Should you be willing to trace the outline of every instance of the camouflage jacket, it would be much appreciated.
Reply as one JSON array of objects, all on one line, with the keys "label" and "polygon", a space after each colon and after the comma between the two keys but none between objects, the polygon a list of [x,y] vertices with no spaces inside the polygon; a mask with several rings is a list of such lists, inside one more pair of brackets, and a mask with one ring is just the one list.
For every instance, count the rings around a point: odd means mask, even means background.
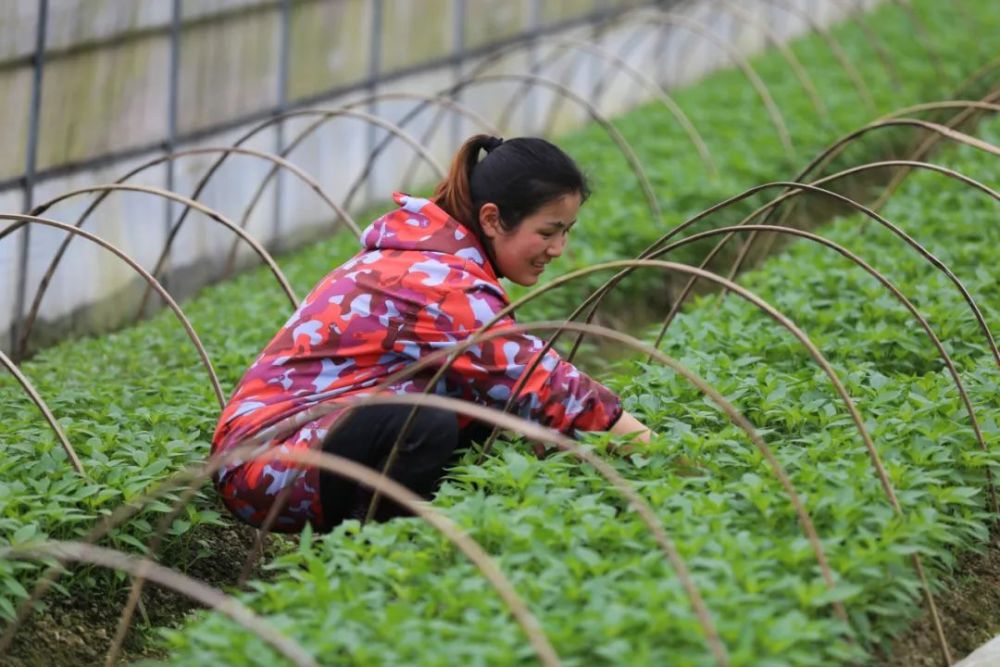
[{"label": "camouflage jacket", "polygon": [[[322,279],[246,372],[221,415],[212,443],[213,455],[228,450],[250,437],[319,404],[366,396],[389,376],[438,349],[451,347],[467,339],[510,302],[477,238],[430,200],[395,194],[399,208],[374,221],[362,234],[363,250]],[[622,413],[618,397],[549,350],[517,394],[516,414],[564,433],[607,430]],[[229,509],[248,523],[259,526],[279,491],[290,486],[286,505],[273,528],[280,531],[297,531],[308,521],[322,526],[317,470],[274,458],[264,462],[236,461],[219,470],[214,479]],[[467,348],[435,386],[432,392],[502,409],[526,369],[531,367],[545,344],[537,336],[512,333]],[[295,431],[270,441],[268,446],[318,448],[340,411],[298,425]],[[382,390],[395,393],[422,392],[439,365]],[[490,330],[514,326],[514,316],[504,316]]]}]

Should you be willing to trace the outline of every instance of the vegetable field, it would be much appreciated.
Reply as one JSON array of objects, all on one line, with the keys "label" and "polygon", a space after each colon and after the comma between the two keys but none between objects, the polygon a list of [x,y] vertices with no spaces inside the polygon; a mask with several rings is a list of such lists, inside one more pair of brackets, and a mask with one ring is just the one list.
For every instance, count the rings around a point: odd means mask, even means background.
[{"label": "vegetable field", "polygon": [[[110,335],[70,341],[38,352],[0,382],[0,617],[4,618],[0,650],[15,665],[45,659],[35,643],[69,599],[114,603],[108,631],[72,655],[79,663],[142,659],[146,664],[790,665],[891,664],[889,645],[922,614],[931,621],[934,651],[920,657],[927,665],[951,664],[976,646],[954,643],[958,623],[932,603],[961,574],[962,556],[989,548],[1000,476],[997,329],[1000,325],[1000,118],[1000,5],[989,0],[886,2],[829,30],[809,34],[632,110],[556,138],[593,178],[594,198],[584,206],[567,251],[534,290],[512,289],[519,321],[622,395],[627,409],[657,432],[652,444],[627,457],[606,453],[609,436],[590,436],[577,443],[499,412],[483,415],[503,428],[497,439],[468,452],[421,517],[367,525],[350,520],[329,535],[259,536],[263,558],[223,509],[201,469],[220,407],[209,366],[224,396],[295,306],[267,266],[242,273],[178,306],[191,325],[188,332],[171,309]],[[291,290],[300,295],[356,249],[357,239],[346,230],[276,261]],[[168,619],[156,614],[157,591],[176,591]],[[1000,632],[998,620],[961,637],[979,643]],[[650,31],[672,15],[645,10]],[[36,215],[63,222],[57,205]],[[23,218],[8,215],[0,240]]]}]

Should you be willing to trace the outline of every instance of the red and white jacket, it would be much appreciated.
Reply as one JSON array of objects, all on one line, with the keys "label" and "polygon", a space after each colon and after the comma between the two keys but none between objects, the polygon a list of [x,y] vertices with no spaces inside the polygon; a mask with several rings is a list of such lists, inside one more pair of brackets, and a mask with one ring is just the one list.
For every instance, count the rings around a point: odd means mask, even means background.
[{"label": "red and white jacket", "polygon": [[[463,342],[510,302],[476,236],[431,201],[400,194],[393,195],[400,207],[373,222],[362,235],[363,250],[321,280],[244,375],[221,416],[212,442],[212,454],[224,452],[260,432],[323,402],[366,396],[385,378],[430,353]],[[299,531],[307,522],[323,526],[318,470],[275,457],[265,462],[237,461],[224,467],[213,478],[228,508],[251,525],[260,525],[279,492],[289,486],[287,501],[273,528],[285,532]],[[515,410],[518,415],[565,433],[608,430],[622,413],[619,398],[550,350],[520,390]],[[469,347],[454,363],[432,392],[502,409],[520,378],[540,353],[544,341],[527,334],[510,334]],[[340,410],[301,425],[291,434],[274,439],[267,445],[282,448],[319,448]],[[423,392],[435,368],[430,368],[414,377],[387,388],[392,393]],[[512,327],[515,318],[508,314],[490,329]]]}]

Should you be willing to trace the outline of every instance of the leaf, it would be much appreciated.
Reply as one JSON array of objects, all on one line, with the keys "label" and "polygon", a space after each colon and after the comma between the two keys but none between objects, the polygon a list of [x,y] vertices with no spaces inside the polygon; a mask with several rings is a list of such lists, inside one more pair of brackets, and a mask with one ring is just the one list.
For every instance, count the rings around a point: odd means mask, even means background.
[{"label": "leaf", "polygon": [[0,613],[2,613],[3,617],[9,620],[16,618],[16,610],[14,606],[7,597],[0,595]]},{"label": "leaf", "polygon": [[115,540],[123,542],[132,546],[139,550],[139,552],[144,554],[148,553],[148,546],[136,537],[126,533],[119,533],[115,535]]},{"label": "leaf", "polygon": [[856,585],[842,582],[835,585],[834,589],[829,589],[813,598],[810,602],[811,606],[824,606],[834,602],[843,602],[860,594],[864,591],[863,587]]},{"label": "leaf", "polygon": [[25,544],[37,535],[38,533],[36,524],[32,523],[30,524],[26,524],[17,529],[10,538],[13,545],[18,545]]},{"label": "leaf", "polygon": [[20,582],[12,578],[4,578],[3,581],[4,587],[16,597],[23,599],[27,599],[29,595],[28,591],[24,588]]}]

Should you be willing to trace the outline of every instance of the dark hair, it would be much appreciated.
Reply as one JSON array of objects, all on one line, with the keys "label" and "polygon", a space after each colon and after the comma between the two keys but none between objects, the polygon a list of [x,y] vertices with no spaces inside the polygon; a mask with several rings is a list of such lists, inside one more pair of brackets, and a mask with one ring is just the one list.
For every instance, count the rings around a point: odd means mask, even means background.
[{"label": "dark hair", "polygon": [[[508,231],[516,229],[524,219],[548,203],[564,195],[579,192],[584,202],[591,193],[586,178],[571,158],[555,145],[541,138],[528,137],[505,140],[483,134],[472,136],[465,142],[454,157],[447,178],[437,185],[434,195],[435,202],[450,215],[474,232],[492,256],[492,248],[479,225],[479,211],[484,204],[493,203],[498,207],[503,227]],[[480,150],[486,151],[486,156],[479,161]]]}]

